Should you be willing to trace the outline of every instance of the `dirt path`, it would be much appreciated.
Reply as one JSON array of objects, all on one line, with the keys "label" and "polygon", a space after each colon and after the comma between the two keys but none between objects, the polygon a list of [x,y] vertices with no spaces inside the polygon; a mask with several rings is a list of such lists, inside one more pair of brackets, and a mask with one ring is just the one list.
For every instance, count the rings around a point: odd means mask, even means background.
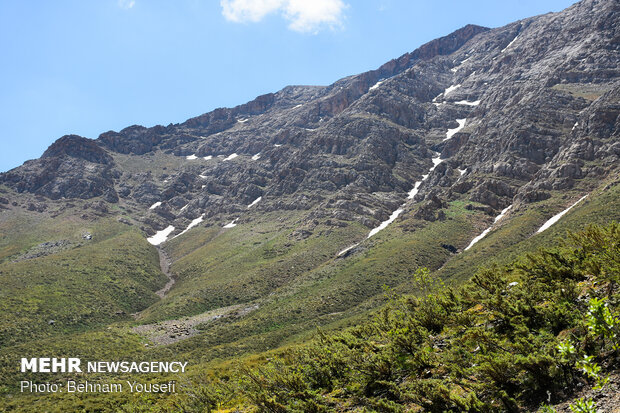
[{"label": "dirt path", "polygon": [[175,279],[173,275],[170,271],[171,260],[167,254],[160,248],[157,248],[159,255],[161,271],[165,274],[168,279],[168,281],[164,287],[155,293],[161,298],[165,298],[164,297],[172,287],[175,283]]}]

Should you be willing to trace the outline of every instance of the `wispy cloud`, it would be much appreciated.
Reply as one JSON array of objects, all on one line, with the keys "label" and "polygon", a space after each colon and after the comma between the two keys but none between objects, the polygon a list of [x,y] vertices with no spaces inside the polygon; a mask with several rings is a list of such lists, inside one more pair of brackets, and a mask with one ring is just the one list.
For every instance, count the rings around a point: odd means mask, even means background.
[{"label": "wispy cloud", "polygon": [[347,6],[342,0],[227,0],[221,0],[222,14],[227,20],[238,23],[247,22],[258,22],[269,14],[279,12],[289,23],[289,28],[294,31],[315,33],[324,27],[332,28],[341,27],[344,16],[344,11]]},{"label": "wispy cloud", "polygon": [[124,9],[129,9],[133,8],[135,4],[135,0],[118,0],[118,6]]}]

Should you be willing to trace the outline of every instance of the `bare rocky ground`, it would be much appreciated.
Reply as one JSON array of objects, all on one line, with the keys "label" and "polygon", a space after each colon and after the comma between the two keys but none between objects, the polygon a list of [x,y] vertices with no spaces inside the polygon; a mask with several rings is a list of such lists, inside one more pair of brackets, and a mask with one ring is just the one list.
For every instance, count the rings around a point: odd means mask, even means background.
[{"label": "bare rocky ground", "polygon": [[590,387],[584,389],[579,392],[569,400],[556,405],[554,407],[558,413],[573,413],[569,405],[574,404],[578,398],[590,399],[595,402],[597,413],[620,413],[620,373],[615,373],[610,376],[609,383],[601,390],[594,390]]},{"label": "bare rocky ground", "polygon": [[199,333],[198,326],[205,323],[223,318],[232,316],[241,317],[257,309],[258,305],[234,305],[205,312],[194,316],[142,325],[132,328],[132,331],[145,337],[151,341],[154,345],[168,345],[194,336]]}]

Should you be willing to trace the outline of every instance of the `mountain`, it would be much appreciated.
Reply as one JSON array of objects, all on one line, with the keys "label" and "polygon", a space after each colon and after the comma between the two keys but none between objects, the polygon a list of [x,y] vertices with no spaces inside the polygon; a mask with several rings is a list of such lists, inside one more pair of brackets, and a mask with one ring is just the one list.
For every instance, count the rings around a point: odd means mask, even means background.
[{"label": "mountain", "polygon": [[[333,330],[357,323],[385,303],[384,285],[399,293],[416,293],[410,275],[419,267],[429,267],[434,277],[456,286],[470,278],[478,266],[505,262],[548,243],[566,230],[620,219],[618,196],[620,144],[620,7],[616,0],[583,0],[563,11],[529,18],[495,29],[469,25],[393,60],[374,70],[342,79],[328,86],[290,86],[234,108],[221,108],[177,124],[147,128],[138,125],[104,133],[94,140],[74,135],[62,136],[38,158],[0,175],[0,277],[3,287],[0,357],[8,364],[36,338],[60,354],[74,347],[85,356],[124,354],[146,358],[182,355],[200,367],[241,355],[247,356],[305,340],[317,326]],[[0,375],[9,385],[4,392],[14,394],[15,377],[6,368]],[[96,339],[105,341],[108,351],[87,346]],[[544,231],[539,231],[548,220],[562,212]]]}]

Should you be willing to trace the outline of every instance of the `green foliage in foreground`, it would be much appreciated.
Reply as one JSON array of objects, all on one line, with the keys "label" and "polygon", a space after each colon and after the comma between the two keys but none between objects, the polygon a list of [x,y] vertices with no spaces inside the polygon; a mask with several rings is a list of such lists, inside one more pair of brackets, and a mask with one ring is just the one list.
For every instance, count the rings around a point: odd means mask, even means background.
[{"label": "green foliage in foreground", "polygon": [[[283,352],[267,364],[257,367],[240,366],[235,374],[209,381],[176,402],[183,411],[210,411],[225,405],[253,406],[249,410],[277,412],[368,411],[390,412],[411,411],[469,411],[473,412],[518,411],[524,407],[535,409],[551,398],[552,403],[569,395],[579,381],[604,388],[606,380],[603,366],[614,365],[618,358],[620,292],[618,288],[620,261],[620,225],[613,223],[606,227],[592,226],[582,233],[572,234],[558,246],[527,255],[508,266],[479,270],[467,285],[457,290],[433,282],[426,270],[418,270],[410,279],[420,290],[419,296],[391,297],[390,304],[367,323],[337,334],[320,333],[310,344]],[[578,400],[571,408],[576,411],[594,411],[592,400]]]}]

